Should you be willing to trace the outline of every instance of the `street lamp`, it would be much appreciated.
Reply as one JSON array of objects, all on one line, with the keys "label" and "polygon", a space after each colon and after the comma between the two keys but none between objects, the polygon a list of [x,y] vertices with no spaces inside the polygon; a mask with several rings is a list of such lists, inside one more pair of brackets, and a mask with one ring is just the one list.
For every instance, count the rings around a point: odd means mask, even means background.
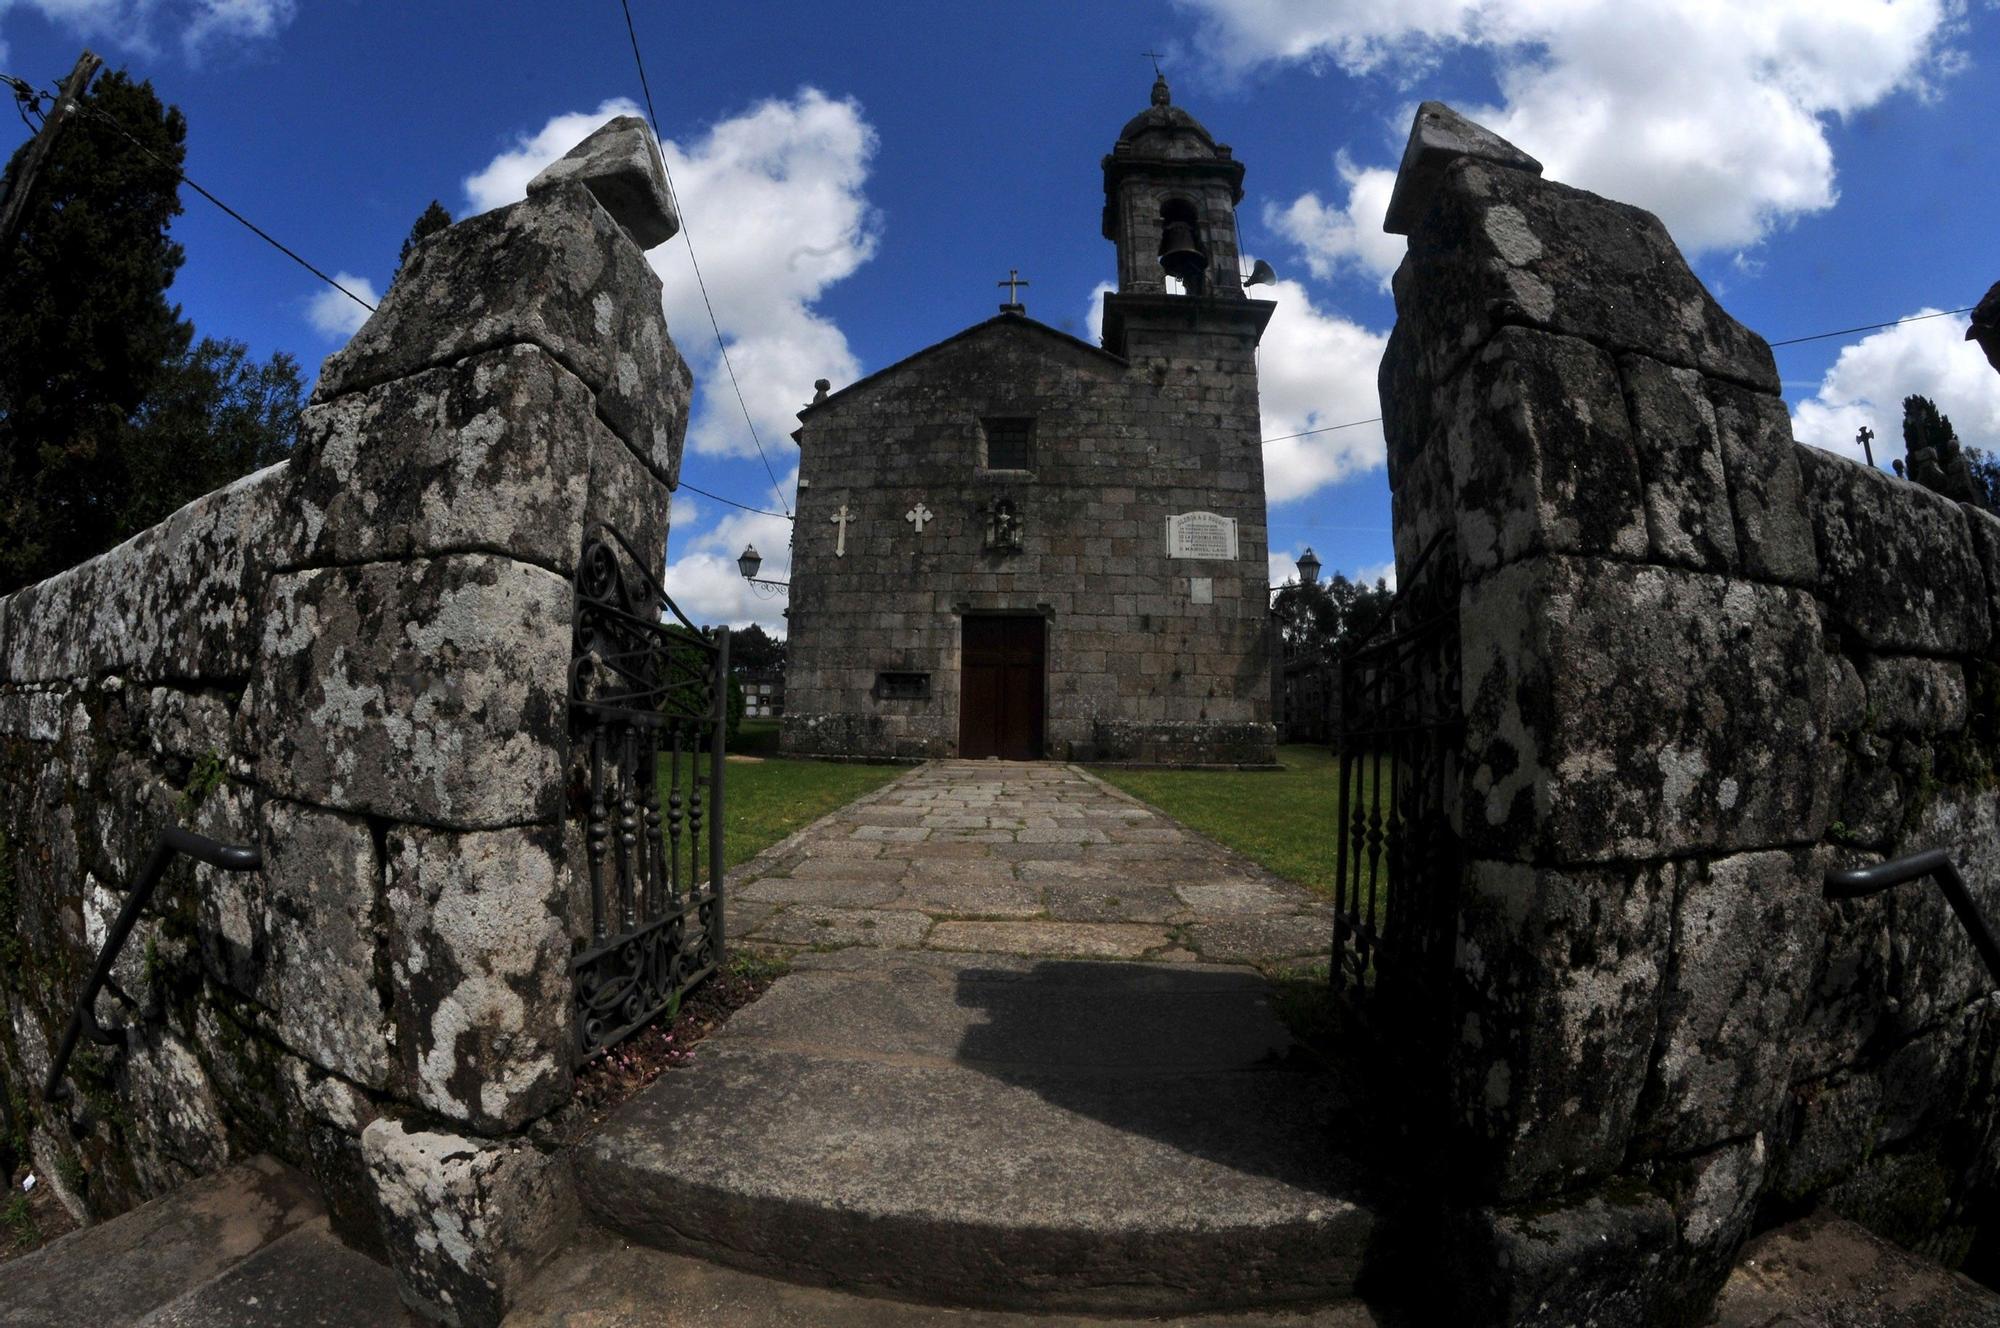
[{"label": "street lamp", "polygon": [[1297,561],[1297,565],[1302,583],[1315,584],[1322,566],[1321,562],[1314,554],[1311,548],[1307,547]]},{"label": "street lamp", "polygon": [[757,593],[767,598],[780,593],[788,592],[789,582],[757,578],[756,573],[761,567],[762,559],[752,544],[747,546],[738,559],[739,570],[744,578],[757,589]]}]

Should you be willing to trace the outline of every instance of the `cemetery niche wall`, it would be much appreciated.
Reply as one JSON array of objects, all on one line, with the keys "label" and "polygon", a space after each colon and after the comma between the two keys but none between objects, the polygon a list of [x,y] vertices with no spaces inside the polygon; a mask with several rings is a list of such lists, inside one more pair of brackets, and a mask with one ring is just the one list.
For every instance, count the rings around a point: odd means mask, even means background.
[{"label": "cemetery niche wall", "polygon": [[[691,381],[661,316],[660,287],[642,252],[677,230],[649,132],[629,116],[601,129],[530,185],[527,200],[469,219],[423,242],[368,323],[324,366],[292,458],[208,496],[110,552],[0,602],[0,1077],[29,1129],[35,1167],[79,1216],[102,1219],[247,1152],[272,1151],[315,1178],[345,1239],[388,1259],[410,1304],[448,1324],[495,1324],[520,1277],[563,1238],[575,1209],[566,1165],[542,1145],[539,1124],[571,1090],[570,947],[591,925],[569,812],[568,692],[574,571],[587,528],[607,520],[656,556],[663,552]],[[163,825],[262,849],[260,873],[180,866],[125,949],[97,1012],[124,1040],[74,1062],[72,1102],[43,1101],[41,1083],[108,924]]]},{"label": "cemetery niche wall", "polygon": [[1244,167],[1157,83],[1150,107],[1127,124],[1104,162],[1104,236],[1117,244],[1119,289],[1106,295],[1101,348],[1031,319],[1011,295],[1001,314],[810,404],[800,415],[800,482],[792,565],[783,749],[798,754],[877,757],[963,756],[1175,763],[1268,763],[1273,757],[1265,509],[1255,351],[1274,304],[1246,298],[1238,271],[1234,210]]},{"label": "cemetery niche wall", "polygon": [[1989,918],[2000,912],[2000,832],[1994,769],[2000,717],[2000,519],[1794,440],[1769,347],[1715,304],[1652,215],[1545,179],[1532,159],[1436,102],[1419,109],[1388,220],[1410,245],[1394,284],[1399,319],[1380,370],[1399,565],[1443,533],[1458,564],[1464,746],[1448,799],[1465,844],[1444,991],[1454,1279],[1469,1322],[1698,1323],[1749,1232],[1824,1204],[1948,1263],[1999,1234],[1993,1066],[2000,1021],[1988,976],[1941,896],[1928,882],[1845,903],[1823,898],[1825,872],[1935,847],[1947,848]]}]

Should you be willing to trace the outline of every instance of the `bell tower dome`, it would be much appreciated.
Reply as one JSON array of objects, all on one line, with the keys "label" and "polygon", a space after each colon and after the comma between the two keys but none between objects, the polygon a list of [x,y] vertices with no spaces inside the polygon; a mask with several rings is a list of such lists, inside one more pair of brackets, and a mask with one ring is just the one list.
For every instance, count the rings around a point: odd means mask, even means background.
[{"label": "bell tower dome", "polygon": [[1163,74],[1153,83],[1150,106],[1125,124],[1111,153],[1103,158],[1105,197],[1102,234],[1117,245],[1119,293],[1183,293],[1201,295],[1242,295],[1234,209],[1242,197],[1243,165],[1187,111],[1174,105]]},{"label": "bell tower dome", "polygon": [[[1174,104],[1163,74],[1152,85],[1150,105],[1125,124],[1111,152],[1102,158],[1105,198],[1101,231],[1117,248],[1118,288],[1105,296],[1104,346],[1115,354],[1128,355],[1128,331],[1142,324],[1162,333],[1175,329],[1215,331],[1224,326],[1245,332],[1252,352],[1274,305],[1244,297],[1234,208],[1243,198],[1244,165],[1193,116]],[[1161,344],[1152,336],[1142,339],[1148,347]]]}]

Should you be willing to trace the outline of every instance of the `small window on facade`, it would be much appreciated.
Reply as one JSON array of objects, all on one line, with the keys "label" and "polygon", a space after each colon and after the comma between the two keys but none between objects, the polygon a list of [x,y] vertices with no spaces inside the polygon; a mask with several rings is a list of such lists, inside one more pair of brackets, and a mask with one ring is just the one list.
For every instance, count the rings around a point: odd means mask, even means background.
[{"label": "small window on facade", "polygon": [[889,700],[928,700],[931,694],[930,674],[915,672],[882,672],[877,675],[875,694],[878,699]]},{"label": "small window on facade", "polygon": [[985,418],[982,422],[985,438],[985,468],[989,470],[1010,470],[1025,471],[1033,469],[1034,421],[1032,417]]}]

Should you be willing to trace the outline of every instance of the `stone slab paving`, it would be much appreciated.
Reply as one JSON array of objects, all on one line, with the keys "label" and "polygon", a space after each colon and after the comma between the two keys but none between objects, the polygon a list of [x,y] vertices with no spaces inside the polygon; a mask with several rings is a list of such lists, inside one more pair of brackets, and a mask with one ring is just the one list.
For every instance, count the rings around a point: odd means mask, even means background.
[{"label": "stone slab paving", "polygon": [[[732,875],[734,943],[786,952],[793,970],[702,1045],[691,1064],[657,1080],[578,1149],[578,1181],[597,1222],[671,1254],[822,1286],[989,1311],[1152,1314],[1348,1304],[1378,1230],[1367,1176],[1327,1140],[1367,1135],[1353,1080],[1296,1054],[1260,971],[1323,966],[1332,922],[1315,898],[1073,766],[951,761],[928,764],[818,822]],[[794,1308],[834,1315],[835,1305],[807,1300]]]},{"label": "stone slab paving", "polygon": [[732,937],[753,946],[790,952],[851,947],[1253,965],[1266,970],[1324,968],[1333,930],[1330,908],[1312,895],[1076,767],[1039,763],[942,761],[930,763],[841,809],[732,874]]}]

